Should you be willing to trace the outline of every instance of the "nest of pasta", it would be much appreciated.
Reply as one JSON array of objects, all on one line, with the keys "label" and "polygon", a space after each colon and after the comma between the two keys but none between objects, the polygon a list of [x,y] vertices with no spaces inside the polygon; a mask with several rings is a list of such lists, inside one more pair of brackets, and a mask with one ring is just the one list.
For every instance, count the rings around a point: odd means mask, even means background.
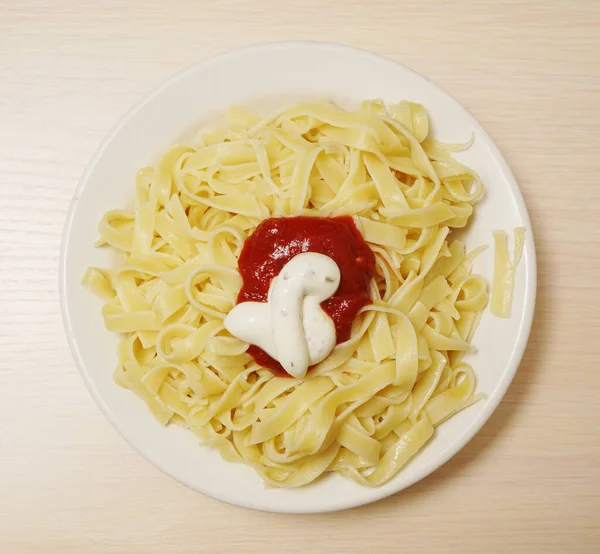
[{"label": "nest of pasta", "polygon": [[[99,224],[100,245],[109,245],[125,254],[125,263],[114,269],[89,268],[83,282],[106,300],[102,311],[107,329],[124,335],[119,347],[115,381],[143,398],[159,422],[180,424],[220,451],[224,458],[250,464],[269,485],[295,487],[307,484],[327,472],[337,472],[364,485],[377,486],[389,480],[432,438],[436,425],[476,401],[474,372],[463,359],[488,298],[485,280],[471,273],[475,252],[467,253],[461,241],[451,239],[451,229],[465,227],[484,188],[476,174],[450,156],[470,144],[441,144],[430,137],[427,113],[421,105],[405,102],[388,106],[379,101],[365,101],[355,111],[345,111],[330,103],[301,104],[264,118],[233,107],[223,128],[202,131],[192,143],[170,148],[153,167],[143,168],[136,177],[135,209],[108,212]],[[280,377],[258,365],[246,351],[249,346],[227,333],[222,321],[235,304],[241,281],[236,264],[244,241],[264,218],[287,215],[351,215],[376,257],[376,275],[371,284],[371,301],[354,321],[351,336],[302,379]]]}]

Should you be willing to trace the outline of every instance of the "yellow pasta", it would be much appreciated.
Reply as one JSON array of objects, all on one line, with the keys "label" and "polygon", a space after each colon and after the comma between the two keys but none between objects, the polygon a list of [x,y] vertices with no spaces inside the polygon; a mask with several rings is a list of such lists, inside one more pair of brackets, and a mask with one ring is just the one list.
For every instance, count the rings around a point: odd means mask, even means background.
[{"label": "yellow pasta", "polygon": [[[449,157],[462,147],[435,142],[429,135],[429,121],[423,107],[406,101],[387,108],[381,101],[367,101],[351,112],[327,102],[298,105],[264,118],[233,107],[223,129],[201,131],[193,144],[171,147],[153,167],[141,169],[136,181],[136,210],[108,212],[99,224],[100,242],[124,252],[126,262],[114,270],[89,268],[83,283],[104,300],[103,315],[107,329],[123,334],[115,376],[116,382],[140,395],[161,424],[175,423],[191,430],[205,443],[218,449],[225,459],[250,464],[270,486],[300,487],[328,472],[336,472],[366,486],[378,486],[392,478],[435,434],[435,426],[476,400],[474,372],[462,359],[488,298],[485,280],[471,273],[472,258],[460,242],[449,239],[451,227],[464,227],[483,188],[476,174]],[[222,319],[235,304],[241,282],[236,263],[244,241],[264,218],[300,214],[315,216],[350,214],[376,256],[376,273],[371,286],[371,304],[362,309],[354,323],[351,336],[302,379],[283,378],[258,365],[246,351],[249,346],[228,334]],[[498,301],[498,313],[506,314],[507,296]],[[508,267],[501,251],[499,264]]]},{"label": "yellow pasta", "polygon": [[511,262],[509,253],[506,233],[501,230],[495,230],[493,233],[495,244],[494,272],[492,284],[491,306],[490,307],[493,314],[499,317],[510,318],[513,296],[515,272],[522,255],[525,237],[525,230],[522,226],[514,229],[514,246],[513,261]]}]

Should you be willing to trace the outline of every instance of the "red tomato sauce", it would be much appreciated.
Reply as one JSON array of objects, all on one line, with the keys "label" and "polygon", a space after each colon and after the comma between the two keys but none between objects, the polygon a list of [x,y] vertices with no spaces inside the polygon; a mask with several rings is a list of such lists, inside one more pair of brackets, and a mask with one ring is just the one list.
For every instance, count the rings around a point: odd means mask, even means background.
[{"label": "red tomato sauce", "polygon": [[[337,344],[349,338],[352,322],[361,308],[369,303],[369,283],[375,272],[375,258],[350,216],[332,217],[313,217],[299,216],[267,219],[261,222],[244,244],[238,262],[238,270],[244,282],[236,302],[254,301],[266,302],[271,281],[277,276],[285,264],[298,254],[306,252],[322,253],[333,259],[339,267],[341,276],[340,284],[335,294],[320,305],[335,323]],[[278,375],[288,376],[280,364],[257,346],[251,345],[248,350],[257,363],[272,370]]]}]

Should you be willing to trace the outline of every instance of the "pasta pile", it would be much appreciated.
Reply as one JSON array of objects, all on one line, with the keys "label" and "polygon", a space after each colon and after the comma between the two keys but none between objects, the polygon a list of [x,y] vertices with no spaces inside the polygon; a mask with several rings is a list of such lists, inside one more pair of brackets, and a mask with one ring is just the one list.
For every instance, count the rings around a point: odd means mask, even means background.
[{"label": "pasta pile", "polygon": [[[136,180],[135,210],[108,211],[99,225],[100,245],[109,245],[125,254],[125,262],[116,269],[88,268],[83,283],[105,300],[102,312],[107,330],[123,334],[114,381],[141,397],[161,424],[176,423],[194,432],[204,443],[217,448],[225,459],[250,464],[270,486],[300,487],[328,472],[336,472],[365,486],[378,486],[392,478],[432,437],[435,426],[480,398],[474,394],[475,375],[463,358],[489,296],[484,278],[471,273],[473,259],[481,249],[467,254],[463,243],[450,239],[450,229],[465,226],[484,187],[475,173],[452,158],[451,154],[470,145],[441,144],[430,137],[427,113],[421,105],[405,102],[387,106],[379,101],[366,101],[350,112],[326,102],[300,104],[265,118],[232,107],[225,128],[201,132],[193,144],[171,147],[154,166],[141,169]],[[371,284],[371,302],[355,319],[351,336],[302,379],[275,376],[247,355],[248,345],[227,334],[222,321],[235,304],[241,282],[236,262],[244,241],[264,218],[287,215],[351,215],[376,256],[376,275]]]}]

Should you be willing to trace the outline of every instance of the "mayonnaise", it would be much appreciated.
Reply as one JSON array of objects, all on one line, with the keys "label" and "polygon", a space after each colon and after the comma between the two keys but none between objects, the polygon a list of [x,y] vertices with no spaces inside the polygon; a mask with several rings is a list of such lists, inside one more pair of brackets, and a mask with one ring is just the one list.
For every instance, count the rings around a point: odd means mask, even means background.
[{"label": "mayonnaise", "polygon": [[280,363],[287,373],[297,378],[304,377],[309,366],[319,363],[329,355],[336,343],[336,330],[332,320],[321,308],[320,303],[334,295],[340,283],[340,269],[331,258],[322,254],[307,252],[295,256],[283,267],[279,275],[272,280],[267,302],[243,302],[234,307],[226,317],[224,323],[226,329],[237,338],[261,348]]}]

